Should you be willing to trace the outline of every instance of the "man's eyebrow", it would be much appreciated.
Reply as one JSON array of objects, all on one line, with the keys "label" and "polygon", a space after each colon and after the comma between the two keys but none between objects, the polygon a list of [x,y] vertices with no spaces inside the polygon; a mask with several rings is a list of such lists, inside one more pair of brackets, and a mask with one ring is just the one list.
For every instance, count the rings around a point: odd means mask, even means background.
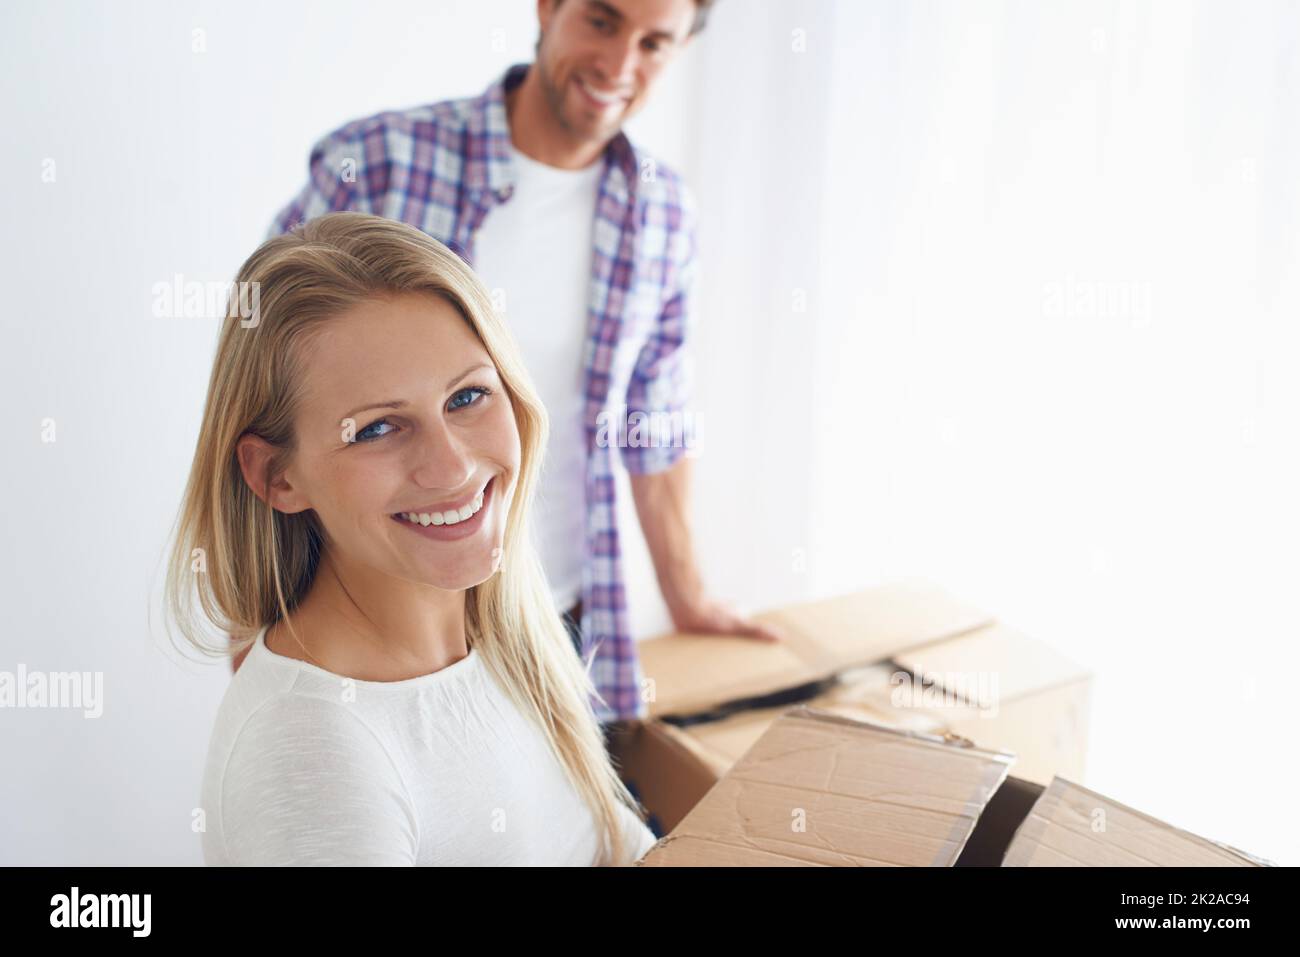
[{"label": "man's eyebrow", "polygon": [[[342,418],[346,419],[355,417],[360,412],[387,408],[396,409],[403,408],[409,404],[405,399],[390,399],[366,403],[345,414]],[[450,389],[473,372],[487,368],[494,368],[491,362],[480,362],[471,366],[450,380],[446,388]]]},{"label": "man's eyebrow", "polygon": [[593,12],[597,12],[610,18],[617,22],[621,22],[623,18],[623,13],[615,7],[601,0],[587,0],[587,10]]},{"label": "man's eyebrow", "polygon": [[[609,18],[620,25],[625,16],[620,10],[601,0],[587,0],[587,8],[589,12],[596,12]],[[677,38],[672,31],[661,28],[650,30],[649,37],[670,42],[676,42]]]}]

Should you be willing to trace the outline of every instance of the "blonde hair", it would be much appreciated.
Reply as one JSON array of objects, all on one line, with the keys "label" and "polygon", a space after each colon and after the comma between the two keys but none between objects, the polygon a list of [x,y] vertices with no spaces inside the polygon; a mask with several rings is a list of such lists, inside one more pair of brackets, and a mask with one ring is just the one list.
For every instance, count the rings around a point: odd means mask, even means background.
[{"label": "blonde hair", "polygon": [[[488,351],[512,404],[522,448],[517,486],[508,514],[499,571],[466,595],[466,639],[518,706],[537,723],[580,796],[591,808],[601,832],[599,864],[613,864],[625,859],[619,803],[645,817],[612,766],[590,702],[596,690],[557,613],[529,532],[528,517],[549,431],[548,417],[519,356],[518,348],[479,279],[455,253],[414,227],[368,214],[343,211],[322,216],[263,243],[240,268],[219,339],[193,464],[176,522],[166,579],[165,606],[187,641],[206,654],[237,654],[249,646],[261,629],[285,618],[311,588],[325,540],[314,510],[289,515],[270,508],[246,483],[236,457],[236,444],[245,433],[257,434],[278,449],[261,480],[266,484],[286,466],[295,449],[294,416],[302,387],[301,346],[316,330],[359,301],[403,293],[432,293],[454,305]],[[203,619],[231,636],[215,653],[202,638]],[[249,289],[253,290],[255,321],[248,316]],[[195,573],[195,555],[205,566]]]}]

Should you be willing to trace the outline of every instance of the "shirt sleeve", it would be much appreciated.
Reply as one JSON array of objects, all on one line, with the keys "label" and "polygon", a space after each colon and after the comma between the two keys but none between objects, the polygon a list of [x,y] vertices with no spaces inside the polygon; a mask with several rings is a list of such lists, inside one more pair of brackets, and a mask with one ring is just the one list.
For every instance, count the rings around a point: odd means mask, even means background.
[{"label": "shirt sleeve", "polygon": [[697,266],[697,232],[695,206],[691,192],[678,180],[659,213],[648,213],[664,218],[668,228],[664,259],[665,296],[652,331],[641,349],[631,375],[626,393],[627,441],[622,443],[621,458],[628,472],[635,474],[657,473],[672,467],[697,441],[691,408],[692,386],[688,332],[693,321]]},{"label": "shirt sleeve", "polygon": [[633,811],[625,805],[620,804],[620,813],[624,822],[624,828],[625,854],[629,856],[622,863],[629,866],[640,860],[658,840],[653,833],[645,823],[641,821]]},{"label": "shirt sleeve", "polygon": [[[350,211],[373,212],[366,192],[373,175],[365,169],[366,146],[374,137],[362,134],[353,123],[326,135],[314,145],[309,156],[307,182],[295,197],[274,217],[265,239],[273,238],[312,218],[334,211]],[[375,141],[382,145],[383,140],[381,136]],[[381,164],[381,171],[387,167]]]},{"label": "shirt sleeve", "polygon": [[345,703],[283,693],[257,708],[240,731],[223,777],[221,817],[228,861],[237,866],[414,866],[419,842],[417,819],[405,783],[382,742]]}]

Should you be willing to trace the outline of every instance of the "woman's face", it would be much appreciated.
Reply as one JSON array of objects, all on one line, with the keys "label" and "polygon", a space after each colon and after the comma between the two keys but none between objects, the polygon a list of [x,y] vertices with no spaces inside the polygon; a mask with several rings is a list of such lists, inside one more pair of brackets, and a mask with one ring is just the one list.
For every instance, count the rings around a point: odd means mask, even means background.
[{"label": "woman's face", "polygon": [[381,573],[450,590],[467,589],[491,577],[497,566],[520,463],[520,440],[510,400],[485,348],[454,306],[436,294],[404,294],[362,303],[321,328],[304,350],[305,394],[296,422],[298,447],[285,478],[324,526],[332,552],[346,562],[366,565]]}]

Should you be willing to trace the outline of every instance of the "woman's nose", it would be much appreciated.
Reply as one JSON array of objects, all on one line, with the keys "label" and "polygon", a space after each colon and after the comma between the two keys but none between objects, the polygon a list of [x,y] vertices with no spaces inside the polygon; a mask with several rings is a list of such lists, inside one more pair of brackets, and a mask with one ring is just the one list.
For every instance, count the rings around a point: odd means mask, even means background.
[{"label": "woman's nose", "polygon": [[456,434],[440,419],[438,422],[422,431],[417,442],[413,443],[413,453],[416,457],[413,466],[413,479],[420,487],[435,490],[453,492],[463,489],[474,476],[474,461],[470,451]]}]

